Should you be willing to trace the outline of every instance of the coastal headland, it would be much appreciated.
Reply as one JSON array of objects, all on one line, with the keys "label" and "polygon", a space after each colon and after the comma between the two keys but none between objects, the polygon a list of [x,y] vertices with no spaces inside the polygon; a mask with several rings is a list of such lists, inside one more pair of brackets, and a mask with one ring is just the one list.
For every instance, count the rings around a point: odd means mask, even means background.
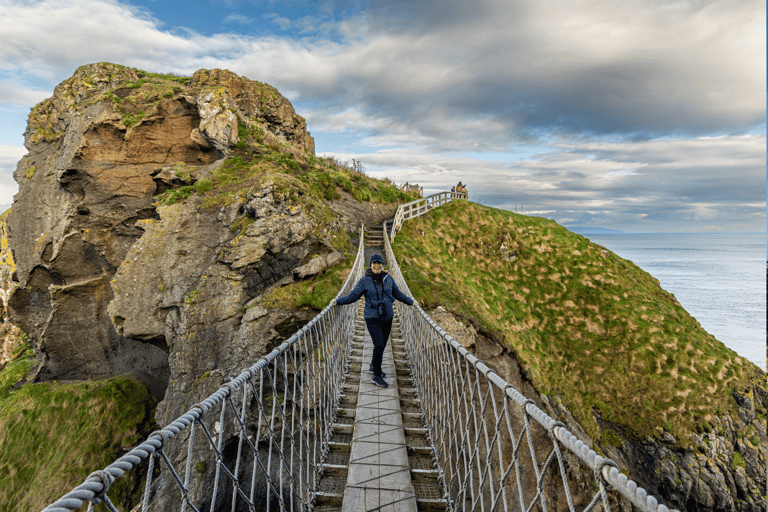
[{"label": "coastal headland", "polygon": [[[0,435],[5,439],[0,454],[0,510],[40,509],[158,426],[170,422],[283,341],[323,308],[338,291],[354,258],[355,230],[392,217],[398,205],[416,198],[332,159],[318,158],[305,121],[275,88],[222,70],[199,70],[190,77],[152,73],[109,63],[83,65],[30,113],[24,140],[29,153],[20,160],[14,176],[20,188],[3,229],[3,278],[7,363],[0,373]],[[679,510],[756,511],[765,509],[766,374],[707,333],[654,278],[624,259],[549,220],[457,201],[406,223],[393,247],[413,294],[447,331],[596,451],[617,460],[624,473]],[[126,510],[136,502],[138,473],[114,490]],[[211,476],[204,463],[193,476],[199,493]],[[569,475],[577,490],[582,477],[576,460]],[[129,433],[120,439],[103,439],[112,430]],[[73,446],[73,423],[82,427]]]}]

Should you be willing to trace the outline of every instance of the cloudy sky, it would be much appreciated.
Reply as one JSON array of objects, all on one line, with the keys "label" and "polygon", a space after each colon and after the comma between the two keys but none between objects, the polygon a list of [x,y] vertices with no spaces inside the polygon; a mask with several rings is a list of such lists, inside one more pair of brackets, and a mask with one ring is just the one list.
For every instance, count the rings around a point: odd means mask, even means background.
[{"label": "cloudy sky", "polygon": [[151,71],[189,74],[200,68],[224,68],[277,87],[307,120],[318,154],[360,160],[370,175],[421,184],[429,192],[448,189],[459,180],[469,185],[471,199],[484,204],[549,217],[566,226],[592,226],[639,232],[766,231],[766,16],[764,0],[681,1],[659,0],[443,0],[439,1],[317,0],[132,0],[0,0],[0,210],[9,206],[17,189],[11,173],[25,152],[22,135],[30,108],[52,94],[52,89],[84,63],[110,61]]}]

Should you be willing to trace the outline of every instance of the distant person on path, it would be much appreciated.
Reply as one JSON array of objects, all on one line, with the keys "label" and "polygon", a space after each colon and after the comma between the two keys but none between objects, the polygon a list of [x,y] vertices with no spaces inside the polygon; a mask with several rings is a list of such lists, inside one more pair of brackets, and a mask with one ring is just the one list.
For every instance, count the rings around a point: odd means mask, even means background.
[{"label": "distant person on path", "polygon": [[383,259],[381,255],[375,254],[370,257],[370,267],[351,292],[345,296],[331,301],[331,306],[350,304],[356,302],[361,296],[365,295],[364,317],[368,331],[372,339],[374,348],[369,370],[373,374],[371,382],[385,389],[388,385],[384,379],[386,375],[381,369],[383,354],[390,334],[394,313],[392,302],[396,299],[408,305],[418,305],[418,302],[404,294],[400,291],[393,278],[383,271]]}]

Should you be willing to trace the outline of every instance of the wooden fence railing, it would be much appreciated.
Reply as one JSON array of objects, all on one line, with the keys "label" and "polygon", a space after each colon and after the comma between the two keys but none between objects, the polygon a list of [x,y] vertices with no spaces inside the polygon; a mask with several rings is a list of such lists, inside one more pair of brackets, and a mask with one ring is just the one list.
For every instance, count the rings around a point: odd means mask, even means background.
[{"label": "wooden fence railing", "polygon": [[390,233],[390,242],[393,242],[396,234],[401,228],[404,221],[408,219],[420,216],[437,207],[456,199],[461,199],[468,200],[468,192],[454,192],[446,191],[435,194],[401,205],[396,211]]}]

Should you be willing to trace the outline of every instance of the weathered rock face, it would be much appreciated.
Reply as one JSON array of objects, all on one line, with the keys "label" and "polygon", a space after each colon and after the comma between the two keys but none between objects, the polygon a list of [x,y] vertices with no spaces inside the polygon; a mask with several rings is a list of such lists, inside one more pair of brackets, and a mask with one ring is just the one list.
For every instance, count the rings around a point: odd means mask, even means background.
[{"label": "weathered rock face", "polygon": [[[534,400],[538,406],[553,418],[564,423],[576,437],[593,449],[616,461],[622,469],[626,469],[631,478],[666,505],[680,510],[739,511],[759,512],[766,509],[766,447],[768,443],[765,420],[757,415],[758,408],[764,410],[768,404],[766,389],[755,385],[749,394],[734,396],[740,407],[737,416],[725,416],[714,419],[715,430],[692,435],[697,446],[686,449],[677,446],[677,440],[667,432],[660,432],[659,440],[648,438],[641,440],[626,439],[608,422],[601,422],[601,427],[615,432],[619,440],[615,445],[596,445],[560,400],[540,394],[523,372],[514,354],[477,330],[469,323],[462,322],[440,306],[429,315],[447,332],[525,396]],[[573,454],[563,453],[575,502],[584,502],[593,481],[585,465]],[[538,453],[550,453],[552,442],[544,435],[539,435],[534,429],[534,443]],[[627,500],[619,500],[611,509],[630,510]],[[557,496],[547,496],[551,502],[557,502]]]},{"label": "weathered rock face", "polygon": [[[229,137],[233,145],[239,141],[237,121],[237,116],[251,120],[259,125],[268,133],[314,155],[314,141],[307,130],[305,120],[296,114],[291,104],[273,87],[241,78],[228,71],[215,69],[216,70],[200,70],[193,75],[192,82],[202,87],[205,93],[198,95],[197,102],[201,117],[200,132],[219,145]],[[233,114],[232,109],[238,113]]]},{"label": "weathered rock face", "polygon": [[[759,512],[766,509],[766,456],[764,447],[768,445],[765,422],[755,416],[755,405],[762,407],[768,405],[764,388],[755,387],[751,395],[756,402],[740,403],[741,408],[736,417],[727,415],[713,420],[718,427],[715,431],[693,434],[695,446],[687,448],[677,445],[677,440],[667,432],[660,431],[659,439],[646,438],[641,440],[629,439],[617,432],[619,441],[613,445],[599,445],[598,449],[628,471],[631,478],[668,506],[682,510],[741,511]],[[548,414],[563,421],[582,441],[594,448],[593,440],[578,429],[578,424],[561,403],[548,400],[545,403]],[[602,428],[617,430],[606,422],[602,422]]]},{"label": "weathered rock face", "polygon": [[[190,402],[191,386],[199,376],[217,370],[222,384],[243,370],[244,361],[256,361],[255,355],[272,348],[303,325],[315,314],[264,310],[255,301],[275,283],[293,281],[293,270],[313,257],[325,261],[332,252],[329,248],[320,246],[313,235],[316,225],[301,205],[294,204],[284,195],[276,191],[273,183],[267,182],[243,201],[229,206],[214,214],[203,214],[198,211],[200,199],[194,196],[184,203],[158,208],[160,219],[140,221],[146,232],[133,246],[111,282],[115,294],[107,309],[121,336],[168,346],[172,377],[167,396],[158,411],[158,422],[172,421],[195,402]],[[240,209],[252,212],[256,218],[240,235],[234,236],[226,219],[236,218]]]},{"label": "weathered rock face", "polygon": [[340,193],[341,199],[328,202],[328,207],[339,215],[340,226],[347,232],[358,232],[362,223],[370,227],[384,219],[391,219],[395,210],[390,204],[385,204],[355,201],[349,193],[343,191]]},{"label": "weathered rock face", "polygon": [[[123,263],[132,245],[142,236],[150,220],[161,220],[152,198],[160,190],[174,186],[172,176],[167,176],[170,165],[180,163],[194,167],[203,175],[234,150],[244,129],[261,134],[265,142],[291,142],[293,151],[314,153],[314,144],[303,119],[295,114],[289,102],[271,87],[221,70],[200,70],[192,78],[164,77],[110,64],[96,64],[80,67],[73,77],[56,87],[54,95],[32,110],[24,137],[28,153],[19,163],[14,177],[20,186],[8,221],[10,246],[18,264],[19,287],[8,303],[12,321],[30,335],[37,353],[45,359],[37,379],[84,379],[131,373],[147,384],[156,396],[162,396],[171,371],[168,366],[169,342],[153,323],[137,331],[129,321],[115,328],[107,307],[116,295],[110,281]],[[232,237],[228,226],[214,218],[198,219],[198,213],[192,214],[192,232],[184,225],[180,228],[204,243],[186,250],[198,259],[198,266],[208,265],[218,247]],[[167,293],[184,294],[190,281],[184,275]],[[160,300],[161,307],[173,310],[170,299],[164,295]],[[171,269],[175,263],[167,260],[165,268]]]}]

